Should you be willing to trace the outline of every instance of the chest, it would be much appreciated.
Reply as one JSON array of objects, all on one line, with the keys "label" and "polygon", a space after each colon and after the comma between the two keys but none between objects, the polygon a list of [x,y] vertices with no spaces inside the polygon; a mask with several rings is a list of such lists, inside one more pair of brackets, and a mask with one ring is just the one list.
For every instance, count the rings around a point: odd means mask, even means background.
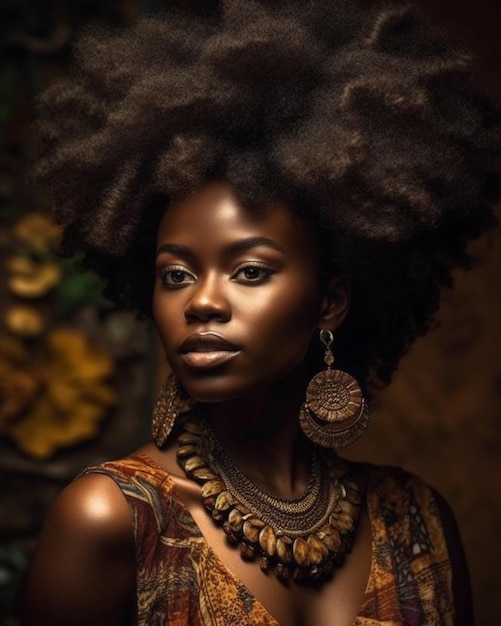
[{"label": "chest", "polygon": [[[154,624],[185,626],[333,626],[386,622],[397,623],[414,623],[416,616],[421,616],[416,623],[455,623],[428,619],[428,609],[435,615],[438,606],[444,615],[451,615],[450,579],[446,553],[442,548],[440,528],[433,526],[435,516],[421,514],[419,508],[410,517],[408,502],[393,488],[384,490],[392,496],[390,504],[382,506],[372,493],[368,513],[363,514],[351,553],[332,579],[319,588],[307,588],[294,584],[281,584],[273,573],[263,574],[257,562],[244,562],[235,548],[227,543],[225,534],[209,517],[192,482],[176,477],[175,488],[182,498],[158,497],[173,491],[173,484],[164,481],[160,493],[155,490],[132,498],[131,507],[135,512],[136,548],[138,571],[138,625],[143,626]],[[433,532],[428,532],[426,522]]]},{"label": "chest", "polygon": [[252,594],[280,626],[337,626],[352,626],[362,605],[370,567],[363,555],[353,554],[345,564],[344,569],[340,570],[334,578],[317,588],[299,586],[293,583],[286,586],[281,583],[275,584],[275,580],[269,576],[263,577],[259,572],[252,580],[250,572],[245,576],[247,589],[252,589]]},{"label": "chest", "polygon": [[286,584],[279,581],[273,572],[264,575],[256,562],[249,563],[242,561],[238,552],[225,542],[218,529],[208,525],[203,528],[204,535],[210,543],[210,548],[216,555],[221,564],[221,575],[226,570],[251,593],[253,598],[282,626],[351,626],[363,602],[371,565],[371,545],[370,524],[365,516],[359,529],[354,547],[342,567],[337,570],[333,578],[317,587],[299,585],[293,582]]},{"label": "chest", "polygon": [[[151,564],[152,570],[142,576],[144,588],[152,585],[159,601],[165,604],[164,613],[188,616],[190,626],[206,624],[251,626],[332,626],[352,626],[363,602],[371,565],[371,538],[370,525],[366,515],[362,519],[355,544],[345,562],[332,579],[317,587],[301,586],[293,582],[286,584],[279,581],[273,572],[263,574],[257,561],[248,562],[241,559],[238,549],[228,543],[222,530],[214,524],[196,497],[192,500],[187,492],[183,496],[189,503],[190,516],[196,524],[188,534],[178,541],[174,539],[165,540],[161,546],[152,546],[151,553],[158,553],[158,549],[164,554]],[[151,614],[143,623],[155,623]],[[179,518],[176,523],[190,522]]]}]

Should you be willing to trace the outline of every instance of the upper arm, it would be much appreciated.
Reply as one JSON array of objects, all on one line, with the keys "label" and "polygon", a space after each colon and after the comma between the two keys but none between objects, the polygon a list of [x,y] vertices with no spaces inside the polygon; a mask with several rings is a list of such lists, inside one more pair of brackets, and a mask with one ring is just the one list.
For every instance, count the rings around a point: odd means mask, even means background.
[{"label": "upper arm", "polygon": [[60,495],[49,513],[39,539],[26,589],[23,624],[27,626],[116,626],[130,623],[130,617],[135,598],[135,563],[132,519],[126,502],[117,485],[106,475],[91,474],[80,478],[68,486]]},{"label": "upper arm", "polygon": [[456,521],[450,507],[441,495],[434,491],[435,500],[437,505],[444,531],[451,567],[452,575],[452,580],[456,619],[455,626],[472,626],[474,623],[470,580],[466,558]]}]

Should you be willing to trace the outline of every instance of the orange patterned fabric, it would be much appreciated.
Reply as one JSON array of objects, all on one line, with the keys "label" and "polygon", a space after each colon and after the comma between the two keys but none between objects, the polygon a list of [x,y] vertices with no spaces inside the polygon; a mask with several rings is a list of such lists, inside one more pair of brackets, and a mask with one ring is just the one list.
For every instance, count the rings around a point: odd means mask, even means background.
[{"label": "orange patterned fabric", "polygon": [[[211,549],[177,492],[172,477],[146,456],[137,456],[87,469],[85,473],[96,472],[107,474],[116,482],[126,498],[134,521],[137,573],[138,626],[277,626],[277,622],[242,583],[234,577]],[[363,604],[353,626],[453,626],[452,575],[441,524],[432,491],[419,479],[401,470],[363,465],[362,469],[368,477],[367,506],[372,530],[373,550],[371,571]]]}]

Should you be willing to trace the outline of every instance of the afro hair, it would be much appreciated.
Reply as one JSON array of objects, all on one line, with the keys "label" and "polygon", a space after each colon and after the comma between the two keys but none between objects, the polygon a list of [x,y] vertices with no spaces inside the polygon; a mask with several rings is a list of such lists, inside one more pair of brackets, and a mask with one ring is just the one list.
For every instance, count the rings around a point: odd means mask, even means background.
[{"label": "afro hair", "polygon": [[452,285],[451,270],[471,264],[466,245],[495,224],[492,207],[498,196],[498,177],[494,162],[500,146],[494,131],[499,118],[496,106],[473,86],[471,59],[430,28],[412,6],[385,5],[366,11],[344,2],[224,0],[205,18],[179,11],[139,21],[134,27],[122,31],[86,30],[75,46],[76,63],[72,75],[50,86],[41,97],[39,131],[43,149],[34,174],[51,192],[54,218],[66,228],[66,247],[84,252],[87,264],[106,278],[108,293],[118,302],[150,315],[154,272],[155,234],[161,214],[170,204],[215,179],[227,179],[245,206],[259,211],[284,198],[321,233],[321,248],[327,273],[341,272],[350,276],[352,293],[351,311],[337,338],[337,354],[368,387],[388,383],[399,361],[414,339],[429,328],[443,288]]}]

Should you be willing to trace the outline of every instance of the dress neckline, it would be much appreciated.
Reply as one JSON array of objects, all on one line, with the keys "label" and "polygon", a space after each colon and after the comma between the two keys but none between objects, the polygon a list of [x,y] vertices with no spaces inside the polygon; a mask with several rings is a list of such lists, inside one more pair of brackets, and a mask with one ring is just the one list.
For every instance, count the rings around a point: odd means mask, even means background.
[{"label": "dress neckline", "polygon": [[[188,516],[199,537],[219,567],[234,583],[238,587],[242,589],[245,593],[271,621],[270,626],[279,626],[279,622],[270,613],[254,594],[220,558],[210,545],[186,504],[177,486],[170,473],[159,465],[152,457],[145,453],[137,453],[127,458],[140,460],[157,472],[163,474],[164,478],[162,482],[162,486],[168,485],[168,492],[169,496],[174,498],[179,505]],[[376,537],[372,506],[370,501],[371,495],[368,488],[366,494],[366,504],[367,512],[371,534],[371,564],[367,582],[363,596],[362,601],[352,626],[356,626],[361,611],[365,605],[371,589],[373,586],[373,579],[375,575],[376,564],[375,559],[376,545]]]}]

